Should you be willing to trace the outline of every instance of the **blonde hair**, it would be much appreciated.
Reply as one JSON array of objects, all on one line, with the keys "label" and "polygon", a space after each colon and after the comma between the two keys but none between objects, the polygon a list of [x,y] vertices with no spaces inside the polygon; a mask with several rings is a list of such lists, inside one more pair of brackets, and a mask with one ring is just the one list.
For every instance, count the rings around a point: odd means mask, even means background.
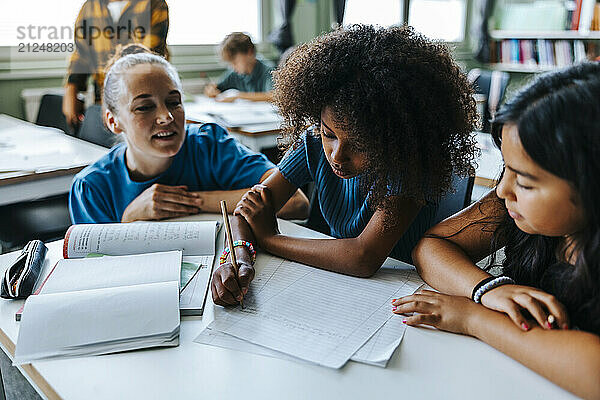
[{"label": "blonde hair", "polygon": [[123,80],[124,76],[132,67],[145,64],[162,66],[176,86],[178,90],[182,91],[181,81],[176,69],[164,58],[156,54],[152,53],[140,52],[126,55],[116,60],[109,68],[106,72],[104,81],[103,98],[103,107],[113,113],[117,113],[118,105],[119,100],[123,94],[125,87]]}]

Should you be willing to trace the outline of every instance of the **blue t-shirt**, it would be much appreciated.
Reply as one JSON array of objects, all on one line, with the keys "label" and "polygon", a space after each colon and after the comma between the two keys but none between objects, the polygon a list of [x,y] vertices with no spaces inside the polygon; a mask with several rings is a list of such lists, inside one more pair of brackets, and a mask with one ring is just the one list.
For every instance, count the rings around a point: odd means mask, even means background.
[{"label": "blue t-shirt", "polygon": [[239,143],[217,124],[186,125],[186,137],[180,151],[176,154],[170,167],[157,177],[143,182],[133,181],[130,177],[125,161],[126,144],[122,143],[113,147],[108,154],[84,169],[75,176],[70,192],[69,205],[72,223],[97,223],[120,222],[124,211],[129,204],[146,189],[156,183],[175,186],[186,185],[190,191],[232,190],[247,188],[259,182],[265,172],[276,167],[264,155],[254,153]]},{"label": "blue t-shirt", "polygon": [[221,92],[230,89],[236,89],[242,92],[268,92],[273,89],[273,85],[271,73],[272,69],[270,66],[258,59],[250,74],[240,74],[232,70],[229,70],[224,73],[220,79],[217,87]]},{"label": "blue t-shirt", "polygon": [[[331,231],[331,236],[338,238],[351,238],[359,236],[373,215],[372,211],[367,204],[368,195],[360,187],[361,175],[348,179],[340,178],[334,174],[327,160],[322,146],[321,137],[310,134],[305,134],[302,144],[288,153],[280,163],[278,167],[283,176],[295,186],[300,187],[311,181],[315,183],[321,212]],[[421,209],[411,225],[398,241],[389,256],[405,262],[412,263],[411,253],[413,248],[428,228],[434,225],[437,205],[429,203]],[[397,189],[401,193],[401,182],[389,186]]]}]

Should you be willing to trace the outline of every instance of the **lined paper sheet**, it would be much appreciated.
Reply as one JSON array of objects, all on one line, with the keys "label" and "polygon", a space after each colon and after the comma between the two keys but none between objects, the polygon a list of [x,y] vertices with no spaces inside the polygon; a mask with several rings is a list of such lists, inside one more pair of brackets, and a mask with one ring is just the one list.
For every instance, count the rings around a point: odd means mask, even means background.
[{"label": "lined paper sheet", "polygon": [[[402,340],[406,329],[406,325],[402,323],[403,316],[392,315],[390,309],[390,317],[386,323],[350,358],[353,361],[381,367],[386,367],[387,363]],[[207,328],[193,341],[197,343],[211,345],[254,354],[265,356],[298,361],[299,359],[271,349],[251,343],[233,336]],[[414,270],[404,270],[407,272],[397,276],[401,281],[407,279],[406,284],[402,286],[402,290],[399,296],[405,296],[414,293],[423,283],[421,279]]]},{"label": "lined paper sheet", "polygon": [[245,308],[219,308],[215,310],[215,319],[209,327],[255,344],[324,366],[338,368],[344,365],[359,348],[385,324],[390,317],[390,300],[402,296],[410,282],[411,270],[393,271],[381,270],[375,277],[368,279],[351,277],[318,269],[301,264],[261,254],[257,265],[263,265],[250,286],[250,290],[244,301]]}]

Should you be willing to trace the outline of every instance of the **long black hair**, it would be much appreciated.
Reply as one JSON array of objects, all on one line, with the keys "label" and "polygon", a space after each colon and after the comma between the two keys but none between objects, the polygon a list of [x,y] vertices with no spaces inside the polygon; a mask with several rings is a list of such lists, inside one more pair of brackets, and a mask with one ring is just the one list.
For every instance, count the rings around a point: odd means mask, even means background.
[{"label": "long black hair", "polygon": [[567,308],[572,324],[584,330],[600,334],[600,94],[600,63],[585,63],[556,72],[540,75],[500,109],[492,122],[492,134],[497,147],[501,145],[501,133],[503,125],[508,123],[516,125],[523,148],[535,163],[552,174],[569,182],[579,197],[577,201],[584,213],[585,225],[575,236],[577,255],[575,265],[565,263],[565,250],[560,238],[525,233],[518,228],[512,219],[506,215],[494,233],[493,248],[500,247],[499,243],[505,244],[506,258],[502,265],[504,273],[520,284],[538,287],[558,298]]}]

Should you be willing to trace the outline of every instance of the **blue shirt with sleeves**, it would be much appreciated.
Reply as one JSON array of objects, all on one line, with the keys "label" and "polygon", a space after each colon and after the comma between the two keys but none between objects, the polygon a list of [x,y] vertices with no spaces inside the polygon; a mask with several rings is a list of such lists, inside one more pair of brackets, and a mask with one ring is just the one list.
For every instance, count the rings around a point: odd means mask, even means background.
[{"label": "blue shirt with sleeves", "polygon": [[[368,196],[360,186],[361,175],[347,179],[343,179],[334,174],[326,157],[322,146],[321,137],[309,133],[304,135],[302,144],[289,152],[280,163],[278,167],[283,176],[295,186],[300,187],[311,181],[315,183],[321,212],[331,231],[331,236],[338,238],[351,238],[359,236],[371,218],[374,214],[367,204]],[[408,263],[412,263],[411,253],[413,248],[428,228],[434,224],[437,208],[437,204],[427,203],[420,211],[410,226],[398,241],[389,256]],[[401,192],[401,183],[390,185]]]},{"label": "blue shirt with sleeves", "polygon": [[273,85],[271,73],[272,67],[260,60],[258,60],[250,74],[240,74],[232,70],[225,71],[216,87],[222,92],[229,89],[236,89],[242,92],[268,92],[273,89]]},{"label": "blue shirt with sleeves", "polygon": [[110,152],[93,164],[80,171],[74,178],[70,192],[69,206],[72,223],[99,223],[120,222],[124,211],[129,204],[146,189],[156,183],[174,186],[186,185],[190,191],[232,190],[247,188],[259,182],[264,173],[276,167],[264,155],[254,153],[239,143],[221,127],[215,124],[193,125],[186,125],[186,137],[179,152],[175,155],[172,163],[167,170],[155,178],[141,182],[131,180],[125,161],[126,144],[122,143],[113,147]]}]

